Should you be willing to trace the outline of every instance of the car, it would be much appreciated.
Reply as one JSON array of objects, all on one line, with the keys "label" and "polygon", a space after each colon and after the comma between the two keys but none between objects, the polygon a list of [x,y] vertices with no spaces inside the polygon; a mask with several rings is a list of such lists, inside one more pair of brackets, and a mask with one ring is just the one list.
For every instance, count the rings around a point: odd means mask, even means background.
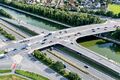
[{"label": "car", "polygon": [[71,44],[73,44],[72,41]]},{"label": "car", "polygon": [[68,38],[70,37],[69,35]]},{"label": "car", "polygon": [[81,34],[79,31],[77,34]]},{"label": "car", "polygon": [[26,47],[23,47],[22,50],[26,49]]},{"label": "car", "polygon": [[43,37],[47,37],[51,35],[52,35],[52,33],[49,33]]},{"label": "car", "polygon": [[62,39],[62,37],[59,37],[59,39]]},{"label": "car", "polygon": [[46,39],[42,40],[44,41],[48,40]]},{"label": "car", "polygon": [[5,54],[0,54],[0,59],[1,59],[5,57]]},{"label": "car", "polygon": [[13,51],[16,51],[18,49],[13,49]]},{"label": "car", "polygon": [[40,32],[43,33],[45,32]]},{"label": "car", "polygon": [[52,43],[52,41],[48,42],[51,43]]},{"label": "car", "polygon": [[63,31],[59,31],[60,35],[62,32]]},{"label": "car", "polygon": [[67,31],[63,31],[66,33],[67,33]]},{"label": "car", "polygon": [[51,33],[49,33],[48,36],[53,34]]},{"label": "car", "polygon": [[91,31],[94,32],[96,31]]},{"label": "car", "polygon": [[45,42],[42,42],[41,45],[45,44]]},{"label": "car", "polygon": [[84,67],[87,68],[89,67],[85,65]]},{"label": "car", "polygon": [[101,28],[96,28],[99,29]]},{"label": "car", "polygon": [[77,34],[73,35],[76,36],[77,36]]},{"label": "car", "polygon": [[106,30],[108,29],[103,29]]}]

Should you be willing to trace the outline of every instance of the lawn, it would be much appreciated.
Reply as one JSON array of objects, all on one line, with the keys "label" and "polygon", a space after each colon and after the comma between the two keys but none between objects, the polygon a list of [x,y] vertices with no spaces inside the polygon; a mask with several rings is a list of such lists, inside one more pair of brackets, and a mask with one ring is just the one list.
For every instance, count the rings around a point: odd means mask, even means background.
[{"label": "lawn", "polygon": [[7,75],[3,76],[0,76],[0,80],[27,80],[27,79],[14,75]]},{"label": "lawn", "polygon": [[11,70],[0,70],[0,73],[7,73],[11,72]]},{"label": "lawn", "polygon": [[108,6],[108,10],[114,12],[112,13],[116,14],[120,13],[120,5],[116,4],[109,4]]}]

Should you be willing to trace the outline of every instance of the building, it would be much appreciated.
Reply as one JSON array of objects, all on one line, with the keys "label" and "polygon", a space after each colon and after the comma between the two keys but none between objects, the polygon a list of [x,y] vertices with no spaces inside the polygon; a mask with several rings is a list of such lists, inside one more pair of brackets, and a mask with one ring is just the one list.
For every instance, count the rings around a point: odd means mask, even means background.
[{"label": "building", "polygon": [[120,2],[120,0],[112,0],[113,3],[115,3],[119,4]]}]

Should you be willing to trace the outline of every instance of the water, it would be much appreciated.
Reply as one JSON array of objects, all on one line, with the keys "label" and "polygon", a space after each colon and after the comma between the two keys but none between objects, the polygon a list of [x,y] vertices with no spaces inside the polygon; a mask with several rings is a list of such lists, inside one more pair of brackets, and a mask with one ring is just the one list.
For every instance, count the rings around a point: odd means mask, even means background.
[{"label": "water", "polygon": [[32,25],[38,27],[48,30],[53,31],[63,29],[67,27],[60,25],[47,21],[40,19],[38,19],[34,17],[32,17],[28,15],[26,15],[22,13],[9,9],[2,6],[0,6],[0,9],[3,9],[13,16],[13,17],[21,20],[27,22],[27,23]]},{"label": "water", "polygon": [[81,43],[79,44],[95,52],[108,58],[115,61],[115,62],[120,63],[120,45],[117,45],[111,42],[106,41],[101,39],[91,39],[91,40],[79,42]]}]

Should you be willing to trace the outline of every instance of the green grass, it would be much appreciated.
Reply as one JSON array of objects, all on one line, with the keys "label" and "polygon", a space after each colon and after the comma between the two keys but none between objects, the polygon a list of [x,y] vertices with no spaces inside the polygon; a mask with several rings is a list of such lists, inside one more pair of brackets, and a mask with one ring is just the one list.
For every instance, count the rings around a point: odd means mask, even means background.
[{"label": "green grass", "polygon": [[31,72],[20,70],[16,70],[15,72],[20,75],[30,78],[33,80],[50,80],[47,78],[42,76]]},{"label": "green grass", "polygon": [[11,70],[0,70],[0,73],[6,73],[11,72]]},{"label": "green grass", "polygon": [[0,54],[4,54],[6,52],[2,50],[1,52],[0,50]]},{"label": "green grass", "polygon": [[120,5],[116,4],[109,4],[108,6],[108,10],[114,12],[112,13],[116,14],[120,13]]},{"label": "green grass", "polygon": [[5,76],[0,76],[0,80],[27,80],[27,79],[14,75],[3,75]]}]

